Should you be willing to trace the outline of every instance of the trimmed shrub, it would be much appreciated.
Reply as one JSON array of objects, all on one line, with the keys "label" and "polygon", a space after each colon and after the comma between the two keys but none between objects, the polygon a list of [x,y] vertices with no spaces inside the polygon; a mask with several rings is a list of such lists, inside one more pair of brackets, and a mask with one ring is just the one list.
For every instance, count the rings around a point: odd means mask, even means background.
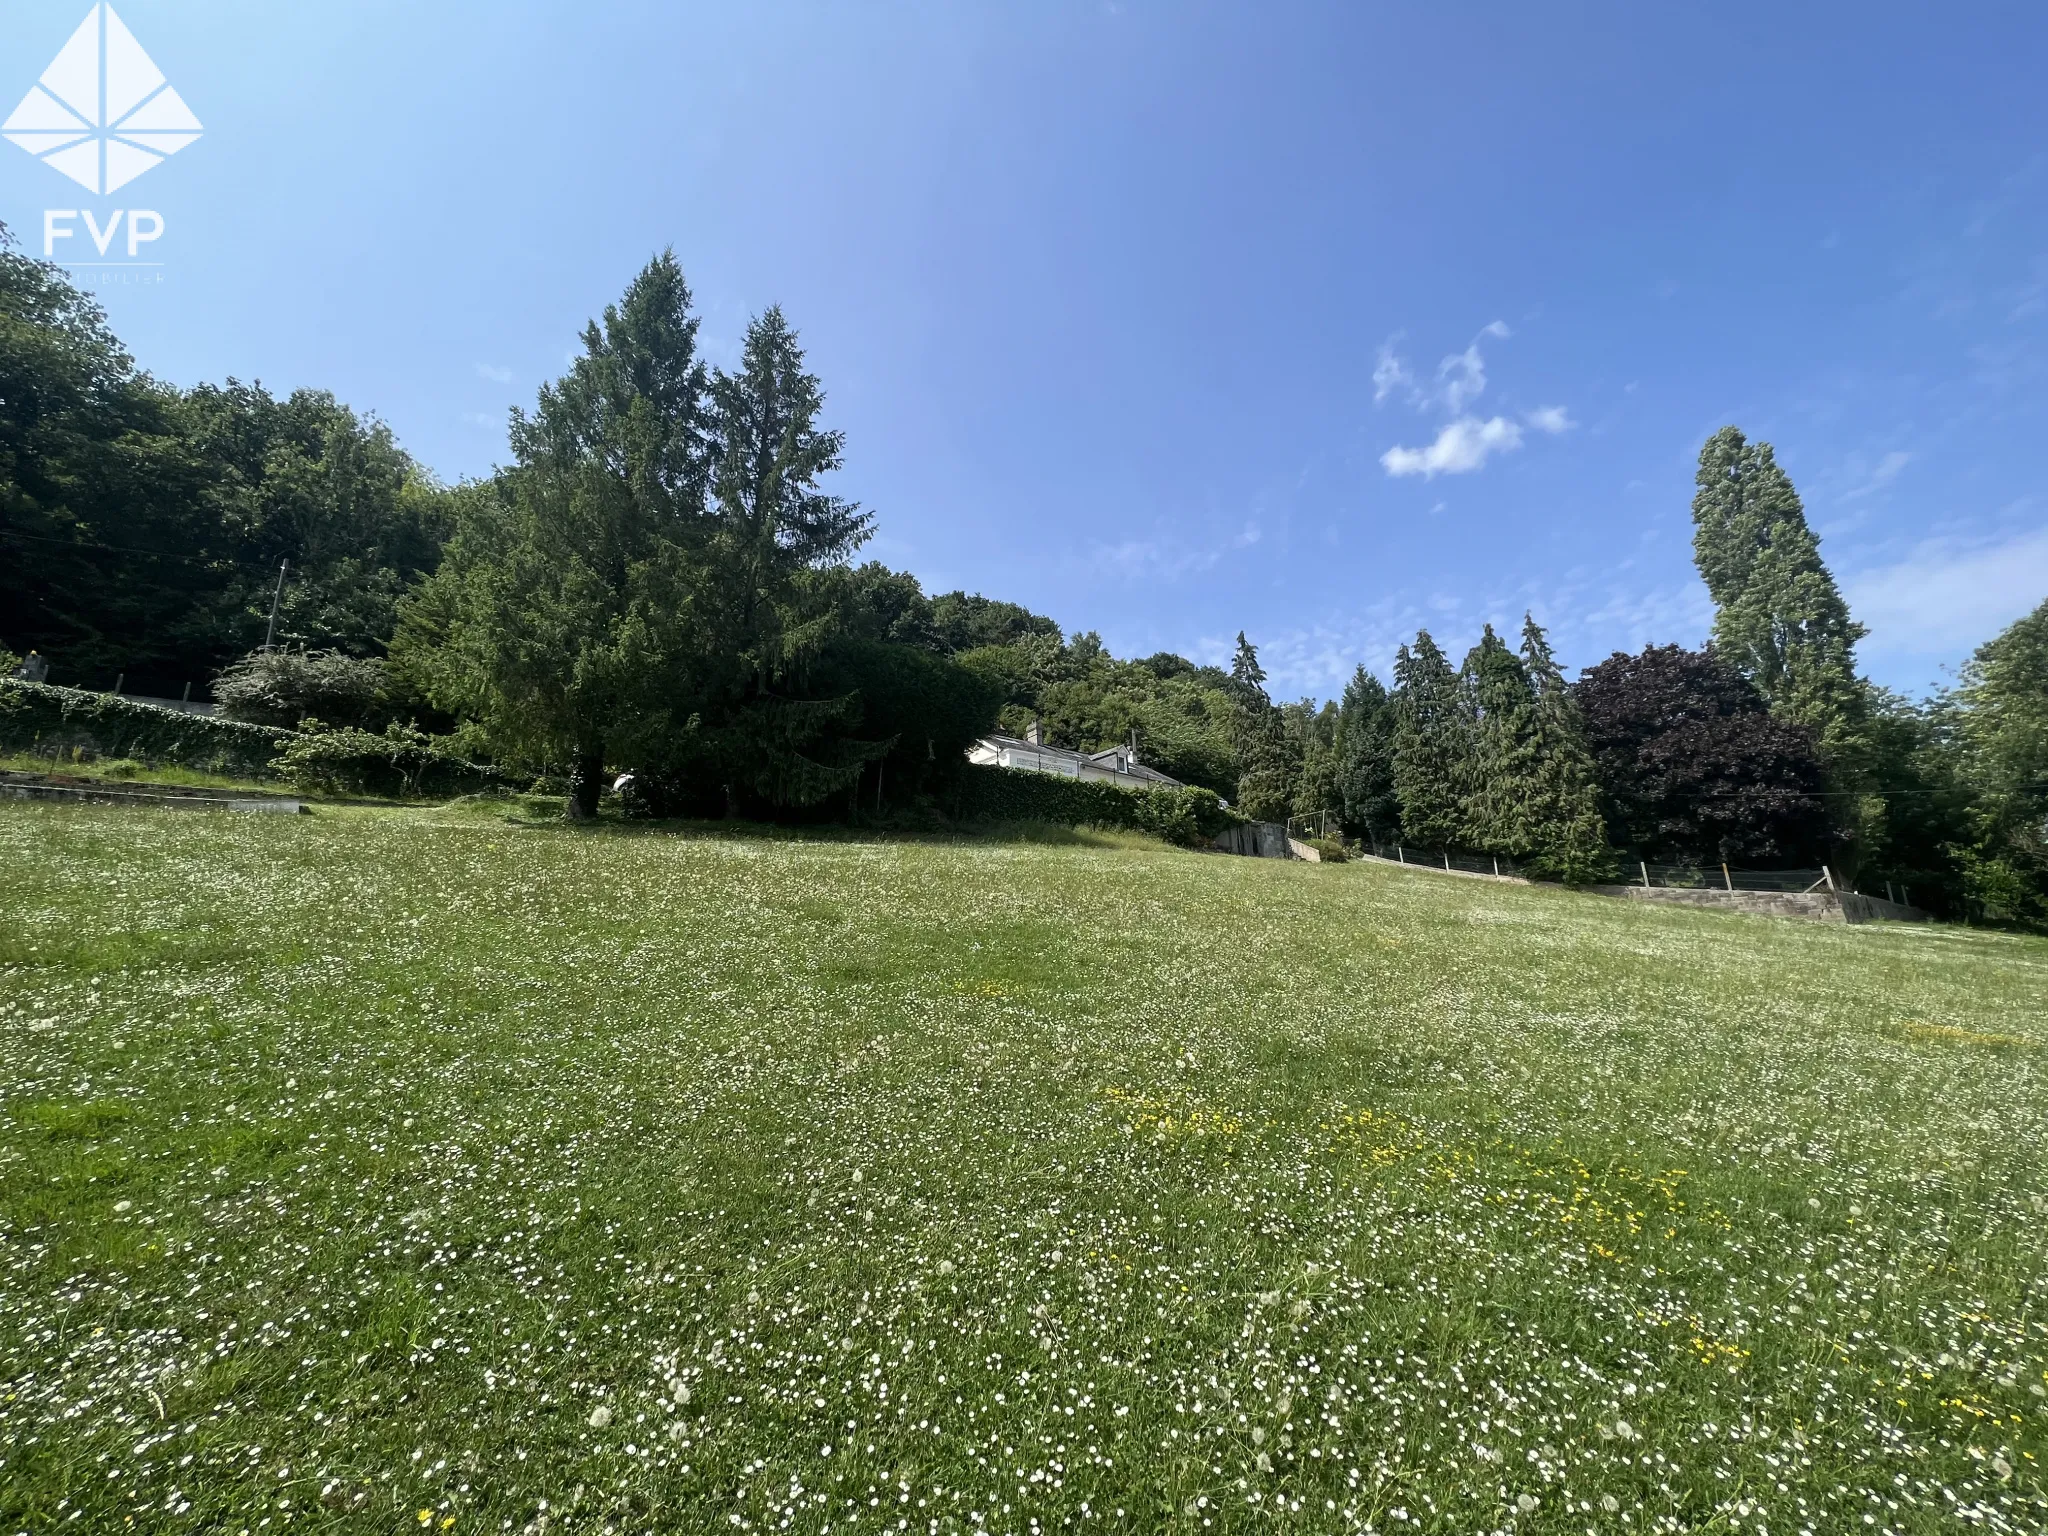
[{"label": "trimmed shrub", "polygon": [[198,771],[245,777],[269,777],[271,761],[291,732],[138,703],[118,696],[13,680],[0,680],[0,749],[16,752],[48,752],[58,748],[82,748],[103,757],[130,758],[147,763],[170,763]]},{"label": "trimmed shrub", "polygon": [[509,782],[496,769],[456,756],[423,732],[393,723],[381,736],[351,727],[329,728],[308,719],[270,766],[279,777],[308,792],[396,797],[423,796],[439,798],[480,791]]},{"label": "trimmed shrub", "polygon": [[967,764],[952,811],[962,820],[1038,821],[1064,825],[1090,825],[1143,830],[1188,847],[1206,844],[1220,831],[1239,820],[1212,791],[1193,787],[1134,790],[1099,781],[1087,781],[987,765]]},{"label": "trimmed shrub", "polygon": [[381,660],[356,658],[340,651],[274,650],[246,655],[222,671],[213,685],[221,715],[234,720],[290,729],[307,717],[364,728],[388,718],[386,666]]}]

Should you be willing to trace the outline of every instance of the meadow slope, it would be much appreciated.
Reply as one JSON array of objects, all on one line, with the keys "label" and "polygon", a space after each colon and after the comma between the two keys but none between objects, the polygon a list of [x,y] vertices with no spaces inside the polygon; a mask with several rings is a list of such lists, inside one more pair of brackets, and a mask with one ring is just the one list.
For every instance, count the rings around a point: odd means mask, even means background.
[{"label": "meadow slope", "polygon": [[1832,928],[1675,910],[1365,866],[1300,866],[1140,848],[568,833],[465,812],[332,812],[297,820],[12,806],[0,814],[0,1522],[6,1530],[899,1531],[2040,1531],[2048,1392],[2048,942],[1938,928]]}]

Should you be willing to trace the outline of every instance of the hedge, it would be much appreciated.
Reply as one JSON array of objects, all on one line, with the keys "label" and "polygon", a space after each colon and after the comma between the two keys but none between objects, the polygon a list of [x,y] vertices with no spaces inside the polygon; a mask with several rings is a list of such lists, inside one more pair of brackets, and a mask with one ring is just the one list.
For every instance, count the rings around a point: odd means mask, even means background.
[{"label": "hedge", "polygon": [[311,792],[399,797],[412,796],[444,797],[506,786],[511,782],[495,768],[476,763],[449,752],[424,733],[394,724],[380,735],[354,728],[325,729],[292,735],[272,770],[296,787]]},{"label": "hedge", "polygon": [[54,748],[84,748],[100,756],[175,764],[205,772],[244,777],[272,777],[271,761],[294,733],[274,728],[225,720],[136,702],[120,696],[0,678],[0,749],[15,752],[47,752]]},{"label": "hedge", "polygon": [[1144,830],[1185,845],[1205,844],[1226,827],[1240,820],[1213,792],[1190,786],[1133,790],[1108,783],[970,763],[964,769],[953,808],[962,820],[1035,821],[1069,825],[1091,825]]}]

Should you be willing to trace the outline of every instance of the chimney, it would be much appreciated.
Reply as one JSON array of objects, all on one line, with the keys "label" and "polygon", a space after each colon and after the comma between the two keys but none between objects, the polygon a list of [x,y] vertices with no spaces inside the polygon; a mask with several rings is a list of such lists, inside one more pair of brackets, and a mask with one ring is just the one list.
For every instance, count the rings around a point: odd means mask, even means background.
[{"label": "chimney", "polygon": [[1043,729],[1040,721],[1035,716],[1027,728],[1026,735],[1027,742],[1034,746],[1043,746]]}]

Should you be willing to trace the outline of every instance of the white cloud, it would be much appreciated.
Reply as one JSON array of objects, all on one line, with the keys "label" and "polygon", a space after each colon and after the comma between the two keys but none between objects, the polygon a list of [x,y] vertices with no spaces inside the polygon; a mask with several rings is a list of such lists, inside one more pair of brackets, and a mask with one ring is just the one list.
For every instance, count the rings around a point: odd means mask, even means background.
[{"label": "white cloud", "polygon": [[1437,377],[1439,387],[1438,396],[1444,408],[1454,415],[1462,411],[1466,404],[1485,392],[1486,380],[1483,358],[1475,341],[1462,353],[1446,357],[1439,366]]},{"label": "white cloud", "polygon": [[1431,444],[1421,448],[1395,447],[1388,450],[1379,460],[1389,475],[1397,477],[1419,474],[1429,479],[1440,473],[1457,474],[1478,470],[1494,452],[1509,452],[1521,446],[1522,436],[1520,425],[1498,416],[1482,421],[1475,417],[1462,417],[1445,425]]},{"label": "white cloud", "polygon": [[1572,429],[1576,424],[1569,416],[1567,408],[1562,406],[1547,406],[1528,412],[1525,418],[1530,426],[1549,434],[1559,434]]},{"label": "white cloud", "polygon": [[1943,538],[1923,541],[1901,562],[1848,577],[1844,585],[1853,615],[1871,630],[1861,650],[1869,658],[1916,658],[1960,663],[1975,648],[2048,598],[2048,529],[2040,529],[1990,544]]},{"label": "white cloud", "polygon": [[1415,389],[1414,381],[1404,362],[1393,349],[1398,335],[1381,344],[1373,374],[1375,405],[1383,402],[1386,397],[1397,390],[1412,394]]},{"label": "white cloud", "polygon": [[511,383],[515,377],[512,369],[479,362],[475,366],[476,373],[481,377],[492,382],[503,384]]},{"label": "white cloud", "polygon": [[1480,335],[1493,337],[1499,339],[1507,339],[1512,336],[1512,332],[1505,322],[1497,320],[1482,328]]}]

